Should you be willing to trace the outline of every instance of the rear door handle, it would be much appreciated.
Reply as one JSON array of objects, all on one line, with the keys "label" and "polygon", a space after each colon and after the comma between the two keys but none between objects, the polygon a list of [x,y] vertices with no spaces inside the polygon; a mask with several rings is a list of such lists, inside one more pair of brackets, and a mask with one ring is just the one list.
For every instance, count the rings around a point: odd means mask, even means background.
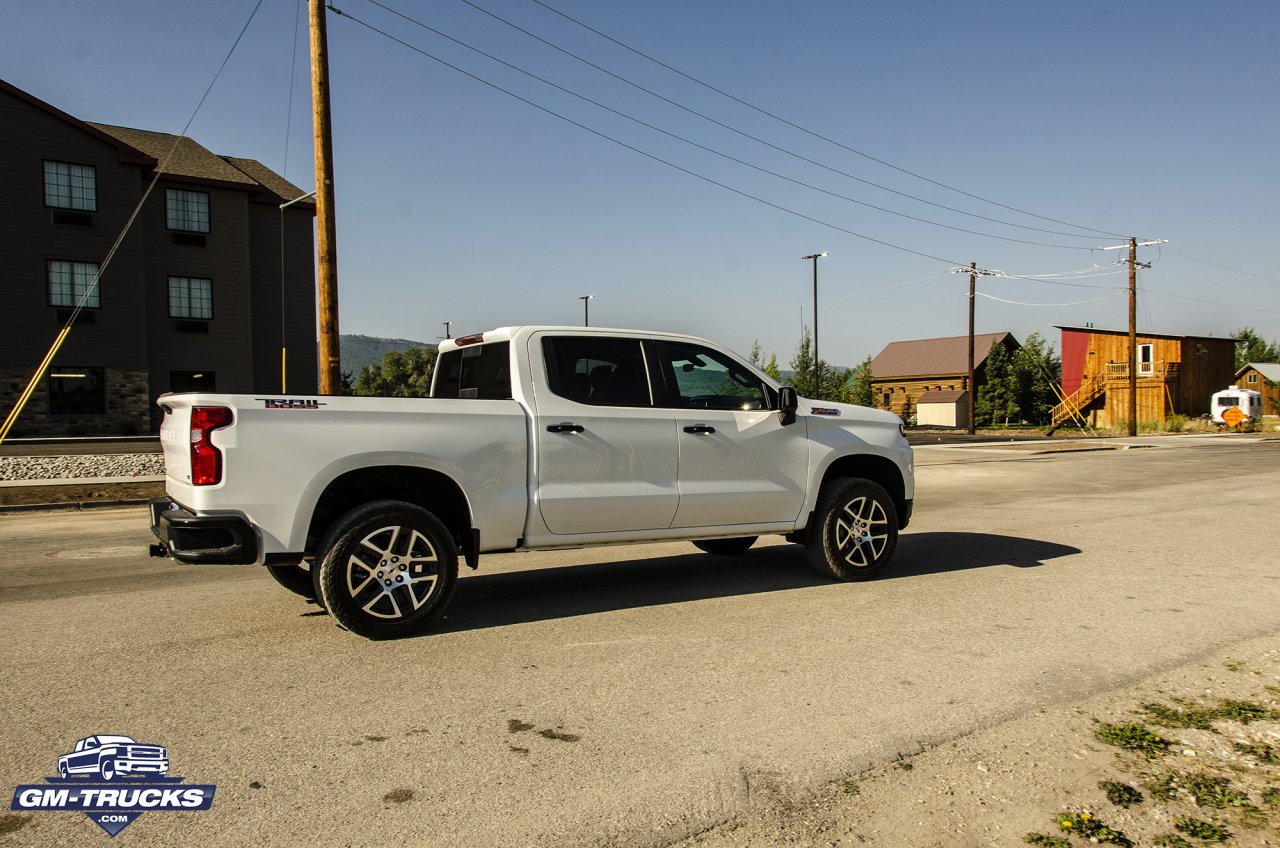
[{"label": "rear door handle", "polygon": [[712,434],[716,432],[715,428],[711,426],[700,424],[683,427],[684,432],[695,434]]},{"label": "rear door handle", "polygon": [[585,432],[586,427],[569,422],[561,422],[563,423],[547,425],[547,431],[553,433],[567,433],[565,432],[580,433]]}]

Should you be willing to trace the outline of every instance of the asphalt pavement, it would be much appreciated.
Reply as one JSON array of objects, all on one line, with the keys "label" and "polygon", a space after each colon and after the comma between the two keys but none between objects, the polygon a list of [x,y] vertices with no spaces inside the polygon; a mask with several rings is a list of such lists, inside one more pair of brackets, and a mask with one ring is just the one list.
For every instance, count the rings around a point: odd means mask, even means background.
[{"label": "asphalt pavement", "polygon": [[[219,788],[209,812],[143,813],[115,841],[143,845],[664,846],[723,822],[781,793],[838,778],[1046,706],[1071,703],[1246,640],[1275,634],[1280,626],[1280,573],[1276,569],[1280,440],[1245,436],[1166,438],[1079,452],[1010,445],[919,447],[916,515],[884,577],[868,583],[837,585],[811,571],[801,548],[769,539],[741,557],[716,557],[676,544],[489,556],[463,577],[442,628],[419,638],[375,644],[353,636],[254,567],[194,567],[145,557],[146,515],[140,508],[0,515],[0,618],[5,685],[0,692],[0,785],[41,782],[77,738],[112,732],[168,746],[174,774]],[[9,814],[2,839],[33,846],[89,844],[108,837],[79,813]]]}]

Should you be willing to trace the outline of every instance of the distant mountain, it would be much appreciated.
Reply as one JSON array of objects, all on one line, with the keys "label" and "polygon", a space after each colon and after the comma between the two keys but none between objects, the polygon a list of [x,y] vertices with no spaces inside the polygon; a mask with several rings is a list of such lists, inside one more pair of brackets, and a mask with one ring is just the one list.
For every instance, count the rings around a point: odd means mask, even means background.
[{"label": "distant mountain", "polygon": [[436,344],[404,339],[398,339],[342,334],[340,338],[340,346],[341,368],[343,372],[350,372],[354,381],[365,367],[375,364],[380,364],[387,353],[394,351],[402,351],[414,348],[435,348]]}]

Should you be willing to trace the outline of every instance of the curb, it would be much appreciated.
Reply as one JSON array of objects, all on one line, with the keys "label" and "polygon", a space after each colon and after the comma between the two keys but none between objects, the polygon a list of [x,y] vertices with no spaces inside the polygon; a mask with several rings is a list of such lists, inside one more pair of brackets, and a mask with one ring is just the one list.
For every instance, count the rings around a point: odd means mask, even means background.
[{"label": "curb", "polygon": [[56,511],[87,511],[100,508],[135,506],[145,506],[150,499],[129,499],[127,500],[114,500],[37,504],[24,504],[0,505],[0,514],[10,513]]}]

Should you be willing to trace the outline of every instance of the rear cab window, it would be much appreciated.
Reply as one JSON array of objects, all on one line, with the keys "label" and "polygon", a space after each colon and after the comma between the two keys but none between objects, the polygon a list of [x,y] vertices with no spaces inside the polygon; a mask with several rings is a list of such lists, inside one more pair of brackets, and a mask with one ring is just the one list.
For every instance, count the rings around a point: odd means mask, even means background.
[{"label": "rear cab window", "polygon": [[431,397],[438,398],[505,400],[513,398],[509,341],[503,341],[461,347],[439,354]]}]

